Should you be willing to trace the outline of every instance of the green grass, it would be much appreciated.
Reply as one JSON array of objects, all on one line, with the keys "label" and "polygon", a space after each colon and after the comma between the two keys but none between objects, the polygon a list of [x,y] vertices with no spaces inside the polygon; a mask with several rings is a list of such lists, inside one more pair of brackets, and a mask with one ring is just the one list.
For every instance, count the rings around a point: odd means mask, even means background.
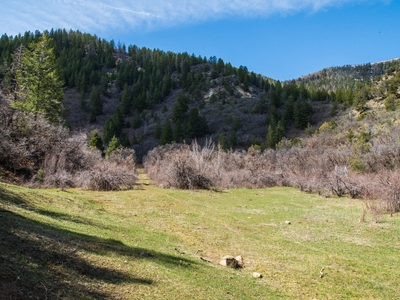
[{"label": "green grass", "polygon": [[[55,299],[248,299],[341,299],[345,298],[364,299],[400,299],[400,242],[400,215],[384,216],[379,224],[367,217],[366,222],[359,222],[363,207],[362,202],[345,198],[328,199],[300,192],[291,188],[277,188],[253,190],[240,189],[225,191],[185,191],[161,189],[147,184],[140,185],[134,191],[112,192],[92,192],[75,189],[66,191],[54,190],[34,190],[0,183],[0,290],[13,296]],[[236,270],[218,266],[219,259],[227,254],[244,256],[245,268]],[[264,276],[256,280],[251,274],[256,271]],[[320,269],[325,268],[321,279]],[[284,224],[289,219],[292,225]],[[210,261],[201,261],[200,256]]]}]

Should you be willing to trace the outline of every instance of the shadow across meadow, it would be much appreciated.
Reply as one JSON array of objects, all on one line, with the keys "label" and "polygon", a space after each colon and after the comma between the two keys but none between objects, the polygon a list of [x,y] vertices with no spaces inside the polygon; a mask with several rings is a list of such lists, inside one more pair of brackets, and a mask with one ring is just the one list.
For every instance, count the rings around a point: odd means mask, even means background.
[{"label": "shadow across meadow", "polygon": [[[106,299],[111,297],[109,290],[104,285],[134,284],[143,285],[153,285],[157,283],[152,279],[125,272],[104,264],[94,263],[89,261],[86,254],[94,254],[104,256],[121,256],[121,259],[150,260],[160,264],[172,267],[176,266],[189,268],[196,263],[191,260],[142,248],[130,247],[118,240],[102,238],[61,229],[29,219],[14,212],[6,206],[1,204],[13,204],[31,210],[35,209],[17,195],[0,188],[0,249],[0,270],[0,299],[23,299],[27,298],[50,299],[58,298],[77,299]],[[60,216],[51,212],[34,210],[35,212],[56,218]],[[114,291],[113,296],[117,296]]]}]

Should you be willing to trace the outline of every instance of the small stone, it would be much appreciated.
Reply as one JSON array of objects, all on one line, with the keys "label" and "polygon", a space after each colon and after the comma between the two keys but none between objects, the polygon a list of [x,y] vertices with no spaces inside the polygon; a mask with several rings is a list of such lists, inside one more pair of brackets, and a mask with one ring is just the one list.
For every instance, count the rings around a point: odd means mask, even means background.
[{"label": "small stone", "polygon": [[236,260],[233,256],[228,255],[226,256],[225,256],[220,260],[219,264],[226,267],[236,268],[238,265],[237,261]]},{"label": "small stone", "polygon": [[286,219],[285,224],[290,225],[291,223],[292,222],[287,220]]},{"label": "small stone", "polygon": [[262,275],[261,274],[257,272],[253,272],[252,276],[255,278],[262,278]]},{"label": "small stone", "polygon": [[238,267],[242,268],[244,264],[243,259],[244,258],[240,255],[238,256],[236,256],[235,259],[237,262],[237,267]]}]

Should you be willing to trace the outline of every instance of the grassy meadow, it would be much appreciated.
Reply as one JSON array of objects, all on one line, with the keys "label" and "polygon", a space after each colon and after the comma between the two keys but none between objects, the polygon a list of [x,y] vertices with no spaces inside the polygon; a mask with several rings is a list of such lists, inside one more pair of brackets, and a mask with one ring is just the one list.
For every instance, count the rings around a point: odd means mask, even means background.
[{"label": "grassy meadow", "polygon": [[[364,222],[360,222],[364,206],[362,202],[346,198],[322,198],[317,195],[305,194],[293,188],[277,188],[250,190],[241,189],[218,191],[185,191],[155,187],[143,179],[134,190],[118,192],[93,192],[76,189],[61,190],[53,189],[29,189],[0,183],[0,292],[0,296],[40,299],[302,299],[400,299],[400,215],[382,216],[377,223],[367,214]],[[224,255],[243,255],[245,266],[241,269],[228,269],[217,264]],[[260,272],[263,278],[252,278],[252,272]]]}]

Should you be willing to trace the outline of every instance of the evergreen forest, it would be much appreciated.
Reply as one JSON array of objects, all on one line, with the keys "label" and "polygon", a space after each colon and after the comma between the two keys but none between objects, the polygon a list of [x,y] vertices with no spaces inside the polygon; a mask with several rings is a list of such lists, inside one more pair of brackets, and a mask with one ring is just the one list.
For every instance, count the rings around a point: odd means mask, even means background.
[{"label": "evergreen forest", "polygon": [[244,66],[235,67],[221,58],[196,56],[195,54],[165,52],[158,49],[139,48],[134,45],[126,46],[77,31],[58,29],[43,33],[37,31],[15,36],[3,35],[0,40],[0,77],[2,90],[5,94],[16,93],[17,61],[30,44],[38,41],[41,36],[48,35],[56,56],[54,61],[64,85],[63,116],[71,130],[84,131],[90,136],[95,129],[99,132],[103,143],[102,147],[107,147],[114,135],[122,146],[134,147],[140,158],[156,146],[174,142],[211,139],[225,149],[245,149],[254,144],[264,149],[273,148],[284,138],[293,138],[306,129],[321,124],[326,116],[320,114],[327,110],[324,104],[335,104],[332,113],[339,106],[354,107],[362,112],[365,102],[373,97],[370,89],[371,79],[378,78],[396,62],[348,66],[325,69],[317,73],[287,82],[281,82],[250,71]]}]

